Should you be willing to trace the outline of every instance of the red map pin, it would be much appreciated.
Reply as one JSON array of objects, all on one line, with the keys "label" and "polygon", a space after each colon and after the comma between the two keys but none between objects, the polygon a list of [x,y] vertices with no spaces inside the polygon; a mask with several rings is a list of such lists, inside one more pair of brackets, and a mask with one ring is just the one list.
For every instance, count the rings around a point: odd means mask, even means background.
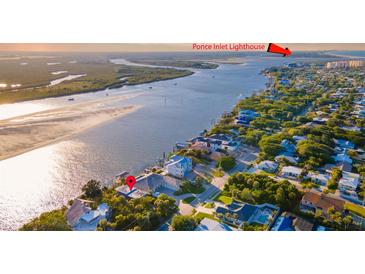
[{"label": "red map pin", "polygon": [[129,186],[130,190],[132,190],[134,185],[135,185],[136,181],[135,177],[133,176],[128,176],[125,181],[128,186]]}]

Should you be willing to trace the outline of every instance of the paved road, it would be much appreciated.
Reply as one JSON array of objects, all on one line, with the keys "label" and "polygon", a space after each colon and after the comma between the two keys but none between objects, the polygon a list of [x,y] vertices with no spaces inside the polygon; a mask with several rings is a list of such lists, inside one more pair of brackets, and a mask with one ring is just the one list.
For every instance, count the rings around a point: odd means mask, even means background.
[{"label": "paved road", "polygon": [[214,194],[219,192],[221,191],[219,188],[212,184],[209,184],[208,186],[203,193],[196,195],[196,199],[190,204],[195,207],[200,203],[204,202],[211,198]]}]

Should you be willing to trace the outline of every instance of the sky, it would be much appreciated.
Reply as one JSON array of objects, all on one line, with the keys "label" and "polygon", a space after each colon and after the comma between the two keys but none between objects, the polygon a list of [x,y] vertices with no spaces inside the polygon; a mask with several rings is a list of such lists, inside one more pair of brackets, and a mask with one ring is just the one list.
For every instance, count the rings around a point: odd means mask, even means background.
[{"label": "sky", "polygon": [[[36,44],[32,43],[10,44],[0,43],[0,52],[42,52],[163,52],[186,51],[191,51],[192,45],[191,43],[177,44],[144,44],[112,43],[106,44],[94,43],[76,44],[72,43],[52,44]],[[351,44],[308,44],[278,43],[280,46],[289,48],[293,51],[302,51],[335,50],[345,51],[348,50],[365,50],[365,43]]]}]

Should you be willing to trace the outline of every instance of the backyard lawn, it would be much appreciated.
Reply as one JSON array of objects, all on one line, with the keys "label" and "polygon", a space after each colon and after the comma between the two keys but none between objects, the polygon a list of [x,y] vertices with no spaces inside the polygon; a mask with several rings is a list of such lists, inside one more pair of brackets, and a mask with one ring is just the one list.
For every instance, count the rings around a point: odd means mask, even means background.
[{"label": "backyard lawn", "polygon": [[217,218],[212,214],[210,214],[202,212],[198,212],[195,216],[198,221],[200,222],[202,219],[207,218],[218,221],[220,220]]},{"label": "backyard lawn", "polygon": [[189,196],[191,197],[188,197],[182,200],[182,202],[186,204],[189,204],[196,199],[195,198],[194,196]]},{"label": "backyard lawn", "polygon": [[196,184],[186,181],[181,185],[179,190],[175,191],[174,195],[180,195],[188,193],[199,194],[203,192],[204,192],[205,188],[200,184]]},{"label": "backyard lawn", "polygon": [[225,204],[230,204],[234,201],[233,200],[231,197],[223,195],[220,195],[216,197],[215,200],[221,202]]},{"label": "backyard lawn", "polygon": [[358,205],[351,203],[346,202],[345,205],[345,209],[346,209],[364,218],[365,218],[365,208],[362,207]]}]

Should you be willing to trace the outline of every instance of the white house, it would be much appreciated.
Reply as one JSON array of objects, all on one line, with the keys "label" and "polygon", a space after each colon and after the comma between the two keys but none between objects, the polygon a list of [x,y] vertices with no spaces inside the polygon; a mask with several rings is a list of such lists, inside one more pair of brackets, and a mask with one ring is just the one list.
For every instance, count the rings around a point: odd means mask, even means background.
[{"label": "white house", "polygon": [[227,225],[219,222],[218,221],[206,218],[204,218],[196,228],[195,231],[233,231],[233,229]]},{"label": "white house", "polygon": [[292,164],[298,164],[298,159],[291,156],[288,156],[286,155],[281,154],[277,156],[273,159],[277,162],[286,161]]},{"label": "white house", "polygon": [[303,171],[302,169],[294,166],[284,166],[281,171],[281,176],[285,177],[290,178],[298,179],[301,175]]},{"label": "white house", "polygon": [[111,211],[109,207],[106,203],[103,203],[98,206],[96,210],[91,210],[91,208],[85,205],[85,204],[82,200],[76,199],[72,205],[68,210],[66,216],[69,224],[73,230],[80,231],[95,231],[100,221],[104,219],[108,219],[110,215]]},{"label": "white house", "polygon": [[339,187],[340,191],[344,192],[349,191],[357,191],[355,190],[359,187],[360,181],[360,175],[355,173],[347,172],[342,172],[342,177],[339,181]]},{"label": "white house", "polygon": [[[166,176],[159,174],[154,173],[150,173],[136,178],[136,182],[135,186],[137,190],[142,190],[143,192],[150,193],[158,192],[161,187],[164,187],[171,190],[175,191],[179,189],[182,181],[179,179],[170,176]],[[132,194],[134,193],[133,191]]]},{"label": "white house", "polygon": [[323,186],[327,185],[327,183],[330,178],[331,177],[327,174],[321,173],[310,172],[306,175],[306,179],[310,179],[313,182],[319,184]]},{"label": "white house", "polygon": [[190,158],[177,155],[173,155],[168,162],[166,162],[165,166],[165,170],[167,174],[171,175],[178,178],[184,178],[192,169],[192,159]]},{"label": "white house", "polygon": [[265,160],[266,161],[261,161],[260,163],[256,165],[256,168],[270,173],[276,172],[277,168],[278,168],[278,164],[277,163],[273,161]]}]

